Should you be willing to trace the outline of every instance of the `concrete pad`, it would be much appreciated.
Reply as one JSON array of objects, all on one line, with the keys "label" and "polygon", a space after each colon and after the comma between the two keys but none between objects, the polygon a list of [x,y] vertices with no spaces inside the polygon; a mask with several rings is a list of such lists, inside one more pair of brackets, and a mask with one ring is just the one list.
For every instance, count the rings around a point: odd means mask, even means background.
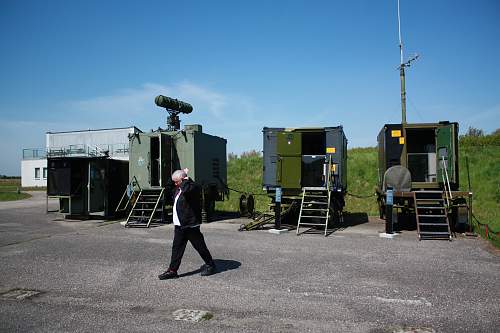
[{"label": "concrete pad", "polygon": [[382,238],[386,238],[391,239],[397,236],[399,234],[394,233],[390,234],[386,233],[379,233],[379,237]]},{"label": "concrete pad", "polygon": [[268,232],[273,234],[277,234],[279,235],[284,233],[288,233],[290,231],[287,229],[276,229],[272,228],[274,229],[269,229]]}]

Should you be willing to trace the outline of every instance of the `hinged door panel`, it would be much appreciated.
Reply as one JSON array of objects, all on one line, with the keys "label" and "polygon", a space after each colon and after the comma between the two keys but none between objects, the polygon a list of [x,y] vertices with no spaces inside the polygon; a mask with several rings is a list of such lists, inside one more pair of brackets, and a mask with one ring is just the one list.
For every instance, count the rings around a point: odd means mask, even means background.
[{"label": "hinged door panel", "polygon": [[302,149],[302,138],[301,133],[297,132],[280,132],[277,136],[278,143],[277,144],[277,151],[278,155],[283,156],[300,156]]},{"label": "hinged door panel", "polygon": [[301,188],[301,163],[302,161],[301,156],[279,156],[278,159],[277,176],[277,180],[278,186],[281,186],[283,188]]},{"label": "hinged door panel", "polygon": [[88,191],[89,213],[98,212],[104,211],[105,207],[105,180],[108,175],[106,175],[106,170],[105,161],[99,160],[95,161],[89,161],[89,172]]},{"label": "hinged door panel", "polygon": [[131,182],[135,180],[138,182],[141,188],[150,188],[150,140],[149,136],[142,134],[138,134],[131,139],[130,144],[129,168],[130,172],[129,177]]},{"label": "hinged door panel", "polygon": [[455,157],[454,136],[454,128],[452,124],[440,126],[436,130],[436,149],[437,177],[438,182],[442,183],[444,178],[446,180],[446,173],[444,173],[445,168],[446,169],[448,177],[450,183],[455,183],[455,172],[454,168],[456,155]]}]

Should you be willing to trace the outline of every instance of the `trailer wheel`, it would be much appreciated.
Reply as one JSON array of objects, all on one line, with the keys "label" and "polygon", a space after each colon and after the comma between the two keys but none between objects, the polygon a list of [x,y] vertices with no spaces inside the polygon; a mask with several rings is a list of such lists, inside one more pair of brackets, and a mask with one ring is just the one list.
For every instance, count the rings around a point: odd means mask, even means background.
[{"label": "trailer wheel", "polygon": [[255,204],[253,195],[249,194],[248,196],[244,194],[243,193],[240,197],[239,206],[239,211],[241,216],[252,216],[254,213]]}]

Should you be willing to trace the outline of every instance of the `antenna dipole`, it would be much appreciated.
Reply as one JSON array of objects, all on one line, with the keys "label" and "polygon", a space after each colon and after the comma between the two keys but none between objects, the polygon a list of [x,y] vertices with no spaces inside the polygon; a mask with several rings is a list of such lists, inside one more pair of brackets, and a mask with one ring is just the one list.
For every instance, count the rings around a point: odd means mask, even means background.
[{"label": "antenna dipole", "polygon": [[398,29],[399,39],[400,57],[400,65],[404,64],[403,63],[403,49],[401,33],[400,16],[400,1],[398,0],[397,3],[398,22]]},{"label": "antenna dipole", "polygon": [[400,64],[399,68],[400,72],[401,90],[401,97],[402,119],[402,124],[405,125],[406,123],[406,98],[405,77],[405,67],[410,67],[411,62],[412,62],[419,58],[418,53],[406,62],[404,62],[403,53],[403,46],[401,30],[400,7],[400,0],[397,0],[398,24],[399,43],[400,53]]}]

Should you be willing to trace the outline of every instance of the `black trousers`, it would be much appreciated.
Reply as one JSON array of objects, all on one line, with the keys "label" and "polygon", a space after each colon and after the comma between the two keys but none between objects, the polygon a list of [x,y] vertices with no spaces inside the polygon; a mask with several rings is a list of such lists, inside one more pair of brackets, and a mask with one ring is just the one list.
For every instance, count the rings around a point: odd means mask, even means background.
[{"label": "black trousers", "polygon": [[194,248],[200,255],[204,261],[208,265],[213,265],[213,260],[211,255],[207,247],[199,226],[191,228],[182,228],[178,226],[175,226],[171,260],[169,268],[170,270],[177,271],[181,263],[182,258],[184,254],[186,246],[188,241],[190,241]]}]

